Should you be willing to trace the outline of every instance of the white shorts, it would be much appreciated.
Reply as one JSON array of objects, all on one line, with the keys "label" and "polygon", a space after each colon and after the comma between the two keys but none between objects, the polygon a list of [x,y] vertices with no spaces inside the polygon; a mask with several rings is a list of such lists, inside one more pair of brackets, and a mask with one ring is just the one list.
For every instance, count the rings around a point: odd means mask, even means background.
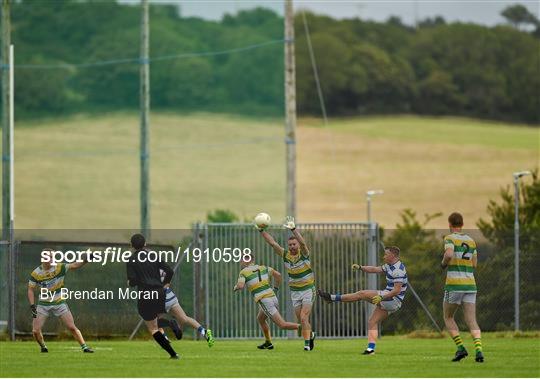
[{"label": "white shorts", "polygon": [[304,305],[312,305],[315,301],[316,296],[316,292],[315,287],[301,291],[295,291],[291,290],[291,297],[294,309],[295,308],[300,307]]},{"label": "white shorts", "polygon": [[476,302],[476,292],[467,292],[449,291],[445,291],[444,295],[444,299],[443,301],[450,304],[457,304],[459,305],[464,302],[466,303],[470,303],[475,304]]},{"label": "white shorts", "polygon": [[[382,300],[379,304],[380,308],[387,311],[389,313],[387,314],[392,314],[400,309],[402,304],[400,300],[394,297],[394,298]],[[390,291],[383,290],[379,290],[381,291],[377,291],[378,295],[382,296],[388,293]]]},{"label": "white shorts", "polygon": [[68,306],[65,302],[60,304],[54,305],[44,305],[38,304],[37,307],[37,313],[49,317],[47,316],[53,315],[58,317],[70,311]]},{"label": "white shorts", "polygon": [[260,308],[267,316],[271,318],[274,315],[279,312],[279,304],[278,300],[276,296],[272,296],[274,297],[264,298],[258,301],[258,304]]},{"label": "white shorts", "polygon": [[169,312],[174,305],[179,304],[179,303],[178,299],[174,293],[170,288],[166,288],[165,291],[165,297],[166,295],[165,302],[165,309],[167,313]]}]

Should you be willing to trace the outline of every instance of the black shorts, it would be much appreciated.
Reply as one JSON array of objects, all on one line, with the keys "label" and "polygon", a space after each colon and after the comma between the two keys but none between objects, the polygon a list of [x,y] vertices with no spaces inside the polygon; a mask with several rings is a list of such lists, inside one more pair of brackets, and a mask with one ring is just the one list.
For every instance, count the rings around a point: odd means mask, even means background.
[{"label": "black shorts", "polygon": [[158,288],[148,288],[143,290],[148,291],[156,291],[159,297],[152,299],[138,298],[138,312],[141,317],[146,321],[150,321],[157,318],[160,313],[166,313],[165,308],[165,294],[163,286]]}]

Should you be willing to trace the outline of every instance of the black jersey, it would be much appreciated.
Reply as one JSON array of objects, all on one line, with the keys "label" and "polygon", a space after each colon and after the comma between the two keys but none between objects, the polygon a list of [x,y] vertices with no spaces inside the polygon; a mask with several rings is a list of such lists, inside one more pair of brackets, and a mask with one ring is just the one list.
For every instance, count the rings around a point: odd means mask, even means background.
[{"label": "black jersey", "polygon": [[[127,264],[127,275],[130,286],[136,286],[139,288],[148,288],[163,287],[164,284],[170,283],[174,272],[166,263],[160,262],[148,262],[147,252],[145,250],[141,250],[135,253],[134,253],[131,259]],[[160,269],[165,272],[165,278],[162,280]]]}]

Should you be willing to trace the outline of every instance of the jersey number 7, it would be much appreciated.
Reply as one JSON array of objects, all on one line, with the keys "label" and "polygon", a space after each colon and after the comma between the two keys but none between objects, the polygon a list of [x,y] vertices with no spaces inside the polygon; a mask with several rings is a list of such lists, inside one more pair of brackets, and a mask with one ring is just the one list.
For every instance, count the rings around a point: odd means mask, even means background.
[{"label": "jersey number 7", "polygon": [[262,279],[260,269],[257,269],[256,271],[258,275],[259,282],[263,280]]}]

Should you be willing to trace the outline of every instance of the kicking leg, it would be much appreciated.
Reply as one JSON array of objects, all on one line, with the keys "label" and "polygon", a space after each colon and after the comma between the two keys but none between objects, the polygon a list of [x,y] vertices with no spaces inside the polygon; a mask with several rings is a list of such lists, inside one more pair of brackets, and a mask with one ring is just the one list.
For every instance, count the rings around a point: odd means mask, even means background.
[{"label": "kicking leg", "polygon": [[215,342],[213,336],[211,329],[206,329],[198,322],[194,319],[186,315],[185,311],[183,309],[178,303],[172,306],[169,312],[177,321],[181,325],[187,324],[196,330],[201,336],[205,338],[207,342],[209,347],[213,346],[214,342]]},{"label": "kicking leg", "polygon": [[60,319],[72,334],[77,341],[80,345],[83,352],[88,353],[93,353],[93,350],[89,348],[86,344],[84,339],[80,331],[76,326],[71,312],[69,310],[58,317],[61,318]]},{"label": "kicking leg", "polygon": [[371,301],[372,297],[378,295],[378,291],[374,290],[362,290],[352,293],[340,295],[341,294],[332,294],[319,290],[318,292],[320,297],[327,302],[356,302],[362,300],[367,301]]},{"label": "kicking leg", "polygon": [[375,350],[376,341],[378,337],[378,328],[379,324],[388,317],[388,312],[377,306],[370,317],[368,321],[368,345],[366,349],[363,354],[366,355],[374,354]]},{"label": "kicking leg", "polygon": [[48,316],[43,314],[38,313],[35,319],[33,317],[32,328],[33,335],[36,341],[40,346],[41,348],[41,352],[45,353],[49,351],[48,350],[45,344],[44,339],[42,333],[42,328]]},{"label": "kicking leg", "polygon": [[481,335],[481,331],[476,319],[476,303],[463,302],[464,319],[466,323],[469,328],[475,346],[476,358],[475,357],[476,362],[483,362],[484,358],[482,350]]}]

